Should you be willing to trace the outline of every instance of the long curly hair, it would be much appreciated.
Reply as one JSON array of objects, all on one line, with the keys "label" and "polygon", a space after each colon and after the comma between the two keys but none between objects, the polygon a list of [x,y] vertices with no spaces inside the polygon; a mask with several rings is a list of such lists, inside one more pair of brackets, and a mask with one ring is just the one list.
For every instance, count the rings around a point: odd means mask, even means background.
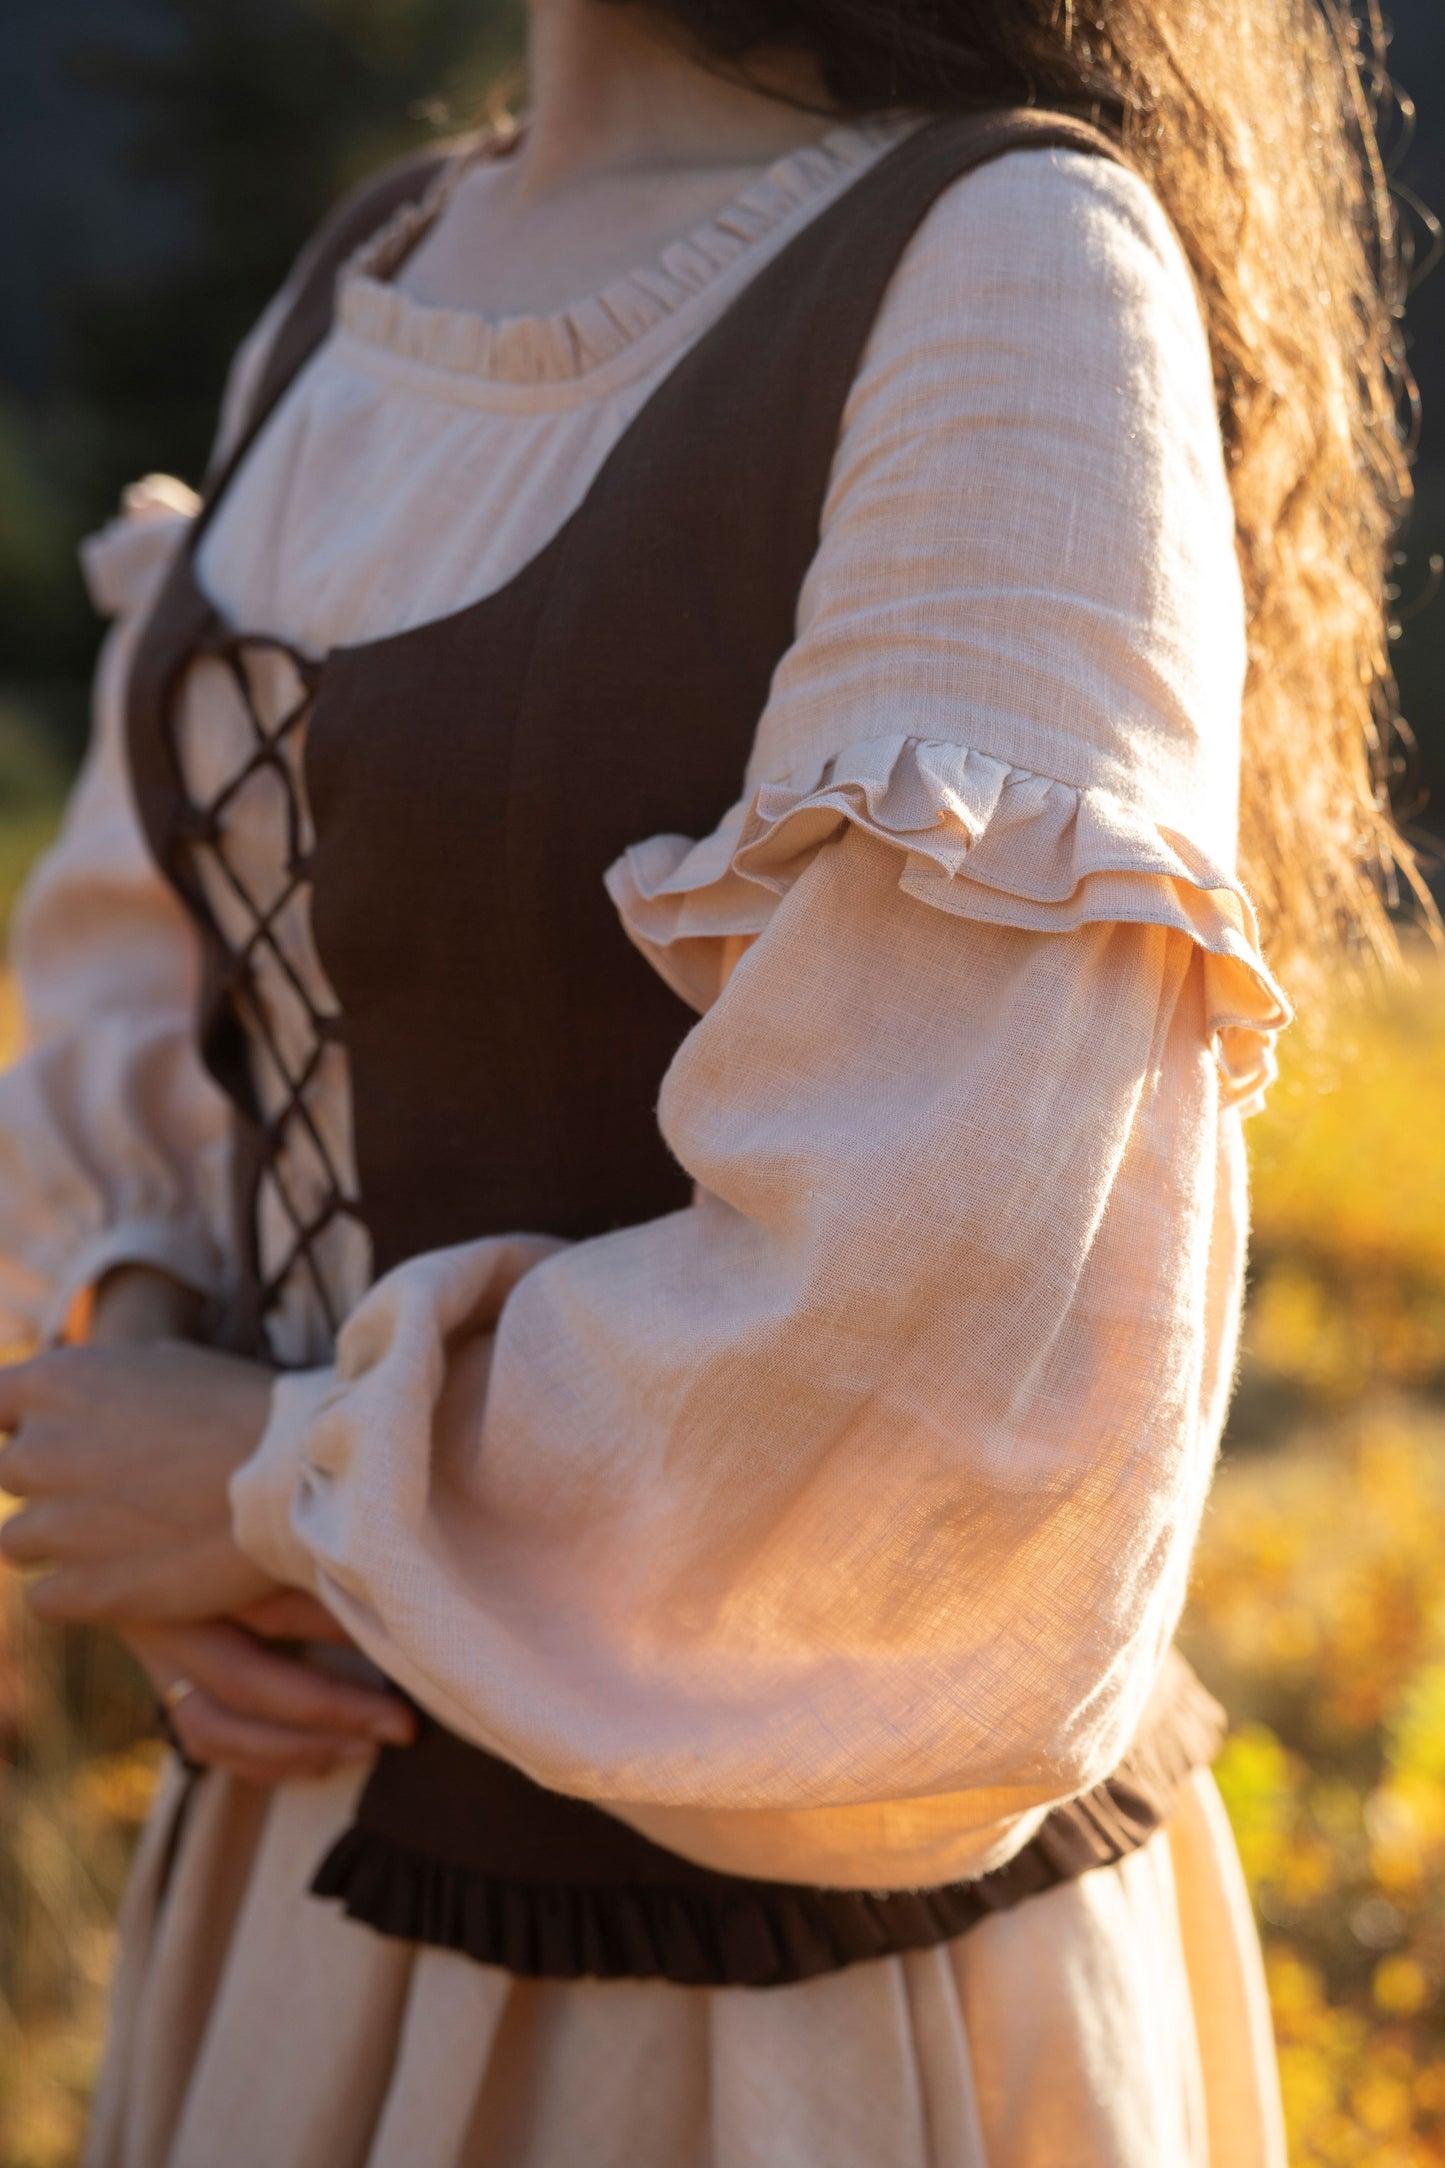
[{"label": "long curly hair", "polygon": [[1376,127],[1386,84],[1377,0],[1361,26],[1342,0],[649,0],[706,64],[745,80],[757,55],[785,50],[811,54],[832,111],[846,118],[893,107],[943,112],[1014,101],[1082,113],[1116,134],[1159,197],[1193,266],[1207,320],[1249,618],[1240,867],[1274,962],[1296,989],[1341,957],[1391,959],[1401,881],[1432,909],[1391,811],[1389,781],[1404,735],[1395,707],[1388,634],[1393,548],[1410,500],[1411,390],[1402,351],[1403,250]]}]

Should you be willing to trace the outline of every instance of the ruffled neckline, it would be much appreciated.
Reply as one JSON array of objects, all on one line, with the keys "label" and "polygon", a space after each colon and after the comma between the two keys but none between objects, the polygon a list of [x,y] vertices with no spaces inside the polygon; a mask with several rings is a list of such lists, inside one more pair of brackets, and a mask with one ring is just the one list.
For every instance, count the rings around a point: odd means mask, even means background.
[{"label": "ruffled neckline", "polygon": [[550,314],[496,317],[418,302],[390,282],[395,271],[479,160],[505,154],[519,131],[493,131],[451,159],[419,203],[405,206],[357,252],[342,274],[337,297],[337,324],[352,336],[401,358],[470,377],[522,384],[567,382],[599,369],[678,314],[765,237],[808,212],[916,124],[916,117],[893,114],[838,125],[817,141],[777,159],[719,210],[667,245],[654,261],[623,274],[595,293]]}]

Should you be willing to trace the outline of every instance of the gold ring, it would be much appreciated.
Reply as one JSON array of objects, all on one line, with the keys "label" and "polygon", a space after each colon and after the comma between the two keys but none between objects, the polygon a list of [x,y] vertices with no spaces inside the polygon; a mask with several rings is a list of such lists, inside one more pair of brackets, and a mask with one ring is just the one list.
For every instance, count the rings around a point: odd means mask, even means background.
[{"label": "gold ring", "polygon": [[171,1710],[176,1709],[186,1698],[197,1690],[194,1682],[187,1678],[181,1677],[173,1681],[162,1690],[161,1698],[166,1707]]}]

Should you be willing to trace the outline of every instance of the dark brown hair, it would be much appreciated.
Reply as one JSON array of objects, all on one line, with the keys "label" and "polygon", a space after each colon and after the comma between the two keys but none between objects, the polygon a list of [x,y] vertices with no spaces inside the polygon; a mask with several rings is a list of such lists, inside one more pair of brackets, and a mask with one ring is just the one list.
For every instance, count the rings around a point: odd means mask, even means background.
[{"label": "dark brown hair", "polygon": [[1420,894],[1413,860],[1391,817],[1386,782],[1395,717],[1387,635],[1391,551],[1409,499],[1398,233],[1377,139],[1383,36],[1374,1],[1363,32],[1341,0],[650,0],[707,64],[744,77],[754,56],[781,49],[811,54],[833,110],[846,117],[896,106],[937,112],[1018,101],[1081,112],[1118,134],[1155,190],[1181,239],[1204,298],[1251,628],[1241,815],[1241,867],[1276,963],[1297,985],[1338,954],[1393,955],[1389,900],[1398,872]]}]

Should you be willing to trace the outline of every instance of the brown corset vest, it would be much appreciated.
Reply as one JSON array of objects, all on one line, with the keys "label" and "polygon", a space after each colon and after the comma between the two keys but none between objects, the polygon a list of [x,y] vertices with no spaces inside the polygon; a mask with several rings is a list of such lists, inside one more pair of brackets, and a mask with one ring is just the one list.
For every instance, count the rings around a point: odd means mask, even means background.
[{"label": "brown corset vest", "polygon": [[[908,239],[940,192],[965,172],[1015,147],[1058,145],[1118,158],[1110,142],[1079,121],[1033,112],[999,112],[928,123],[887,153],[782,249],[651,395],[555,538],[502,589],[442,620],[301,664],[305,704],[271,739],[258,725],[255,761],[285,775],[279,740],[305,714],[304,765],[316,846],[290,873],[311,888],[314,932],[341,1013],[315,1021],[350,1057],[359,1197],[334,1189],[323,1212],[358,1211],[369,1231],[378,1273],[426,1249],[519,1229],[582,1238],[685,1206],[690,1188],[655,1125],[657,1090],[691,1017],[625,938],[602,884],[603,871],[629,845],[654,833],[707,834],[735,799],[773,671],[792,639],[798,594],[813,552],[844,403],[887,281]],[[524,1975],[661,1977],[695,1984],[777,1984],[957,1934],[989,1912],[1127,1853],[1158,1828],[1183,1777],[1217,1748],[1221,1714],[1177,1658],[1170,1658],[1136,1744],[1112,1780],[1054,1812],[1022,1854],[985,1878],[923,1891],[843,1892],[716,1874],[652,1843],[597,1807],[553,1793],[426,1719],[414,1749],[383,1752],[351,1828],[321,1866],[314,1887],[382,1931],[465,1951]],[[155,854],[196,918],[207,954],[200,1032],[208,1063],[233,1100],[241,1299],[221,1338],[260,1353],[276,1282],[261,1278],[255,1228],[256,1187],[278,1131],[259,1122],[249,1071],[248,949],[229,949],[207,908],[193,852],[224,843],[225,803],[193,804],[182,781],[174,734],[177,687],[197,654],[224,654],[243,675],[247,635],[224,624],[194,577],[194,544],[251,442],[329,327],[337,266],[400,205],[421,195],[441,163],[435,155],[394,170],[348,206],[322,235],[233,455],[216,476],[140,642],[129,691],[129,748],[137,800]],[[297,1261],[316,1229],[298,1228]]]}]

